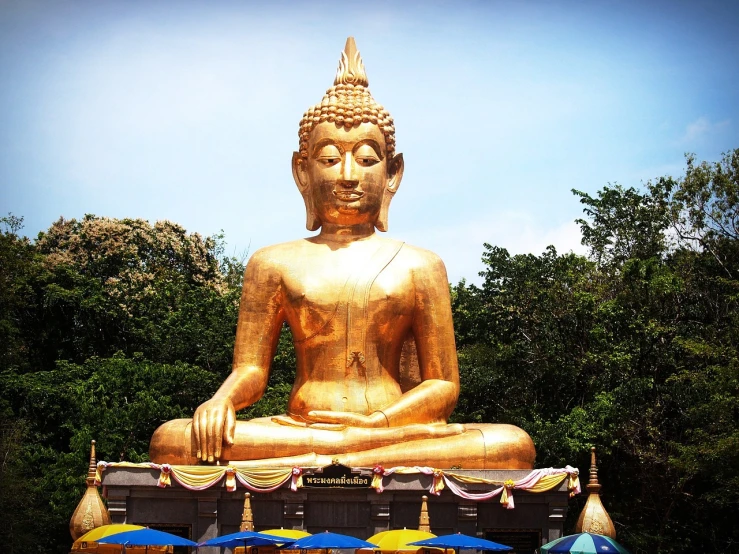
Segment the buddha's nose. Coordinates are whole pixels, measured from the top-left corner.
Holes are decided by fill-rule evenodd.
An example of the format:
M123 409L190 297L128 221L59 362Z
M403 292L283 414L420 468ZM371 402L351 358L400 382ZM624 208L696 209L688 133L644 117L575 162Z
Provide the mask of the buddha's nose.
M337 182L338 187L348 189L353 189L357 187L359 183L359 181L355 179L338 179Z
M357 181L357 178L355 174L355 163L351 152L345 152L342 164L342 177L344 181Z

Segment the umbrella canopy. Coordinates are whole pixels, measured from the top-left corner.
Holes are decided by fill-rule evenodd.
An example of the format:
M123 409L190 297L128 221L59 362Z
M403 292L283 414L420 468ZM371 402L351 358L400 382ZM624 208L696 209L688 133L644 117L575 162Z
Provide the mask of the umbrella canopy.
M116 544L128 546L198 546L195 542L169 533L147 528L143 528L136 530L126 531L107 536L98 540L98 544Z
M275 546L280 544L291 543L295 539L264 534L252 531L239 531L237 532L210 539L197 546L204 546L225 547L229 548L253 546L259 547L262 546Z
M377 545L373 550L386 551L417 551L422 546L409 546L410 542L437 537L434 534L427 532L414 529L395 529L397 530L383 531L367 539L368 541Z
M613 539L607 536L590 533L585 532L560 538L540 547L539 551L543 554L553 553L590 554L629 554L627 550Z
M79 537L75 542L75 544L86 542L92 542L108 536L126 531L130 531L144 528L144 526L128 524L110 524L106 525L103 525L92 530Z
M421 546L441 548L467 549L499 551L512 551L512 547L483 539L466 535L460 533L456 533L418 541L410 543L411 546Z
M292 550L305 549L346 549L375 548L375 544L351 536L327 532L308 536L297 540L288 547Z
M259 532L268 535L272 535L278 537L292 539L298 539L312 535L309 533L301 530L291 529L284 529L272 529Z
M114 534L131 530L142 529L143 527L139 525L123 524L108 524L96 528L86 533L75 541L72 546L71 551L74 554L80 553L95 554L120 554L123 549L123 545L113 544L99 544L97 541L102 538ZM126 554L136 554L148 552L148 547L129 547ZM163 553L171 552L171 547L164 546L160 547L154 547L150 550Z

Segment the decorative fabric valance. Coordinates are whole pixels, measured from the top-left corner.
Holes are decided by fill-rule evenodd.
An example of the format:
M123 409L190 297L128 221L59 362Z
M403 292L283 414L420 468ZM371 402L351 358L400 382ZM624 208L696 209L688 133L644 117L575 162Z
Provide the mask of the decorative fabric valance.
M456 495L469 500L484 501L501 496L500 502L507 509L514 509L513 490L522 490L532 493L541 493L557 488L566 478L571 497L581 492L578 469L568 465L564 469L548 468L533 470L525 477L516 481L508 480L504 482L461 474L451 470L444 470L421 466L384 468L380 466L372 467L372 486L379 494L384 491L383 478L396 474L423 474L434 476L428 492L438 496L445 487ZM236 466L192 466L148 463L112 462L99 461L97 465L96 482L100 484L103 471L110 467L124 467L156 470L160 471L158 487L171 486L171 478L188 490L202 490L215 486L225 478L225 486L228 491L235 491L237 479L246 489L257 492L271 492L283 486L289 481L291 490L296 491L303 486L302 477L306 470L316 468L240 468ZM471 492L464 488L464 484L480 484L492 486L489 491Z

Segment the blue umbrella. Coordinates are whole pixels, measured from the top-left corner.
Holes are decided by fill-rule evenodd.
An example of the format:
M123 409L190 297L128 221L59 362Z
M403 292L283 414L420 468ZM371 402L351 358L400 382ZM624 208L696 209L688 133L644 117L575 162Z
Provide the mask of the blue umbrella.
M347 549L374 548L378 545L350 536L341 534L327 532L319 533L298 539L289 546L289 550L306 549Z
M486 550L497 551L512 551L512 547L483 539L466 535L459 533L454 534L445 535L413 542L408 545L442 548L454 548L458 553L460 549Z
M271 546L293 542L292 539L259 533L251 531L241 531L210 539L197 546L204 546L225 547L229 548L253 546L259 547L262 546Z
M195 542L169 533L148 528L143 528L135 530L126 531L107 536L98 540L98 544L116 544L126 546L187 546L194 547L198 545Z
M544 554L552 553L569 554L629 554L628 551L619 544L612 538L602 535L586 532L562 537L550 542L540 548L540 552Z

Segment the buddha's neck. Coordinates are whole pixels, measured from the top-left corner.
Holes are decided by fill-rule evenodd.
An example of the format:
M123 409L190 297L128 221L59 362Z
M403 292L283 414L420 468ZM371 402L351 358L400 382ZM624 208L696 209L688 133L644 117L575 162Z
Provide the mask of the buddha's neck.
M323 224L320 232L318 236L322 241L331 242L351 242L367 238L373 236L375 232L374 224L369 223L367 224L345 226L333 224Z

